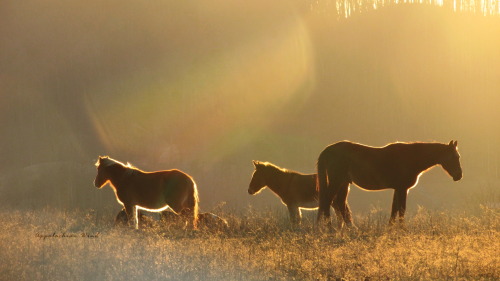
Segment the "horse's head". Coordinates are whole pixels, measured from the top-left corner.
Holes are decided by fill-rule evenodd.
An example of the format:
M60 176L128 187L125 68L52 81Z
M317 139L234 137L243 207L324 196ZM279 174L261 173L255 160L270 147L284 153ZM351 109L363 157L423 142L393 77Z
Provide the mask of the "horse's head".
M109 180L107 169L106 168L111 164L108 162L112 161L109 157L105 156L104 158L100 156L98 160L95 164L95 165L97 169L97 175L94 181L94 185L98 188L102 188Z
M454 181L459 181L462 177L462 170L460 162L460 155L458 152L457 145L457 141L452 141L446 146L446 151L441 160L441 165L448 174L452 177Z
M253 162L255 169L250 182L248 192L250 195L254 195L260 192L266 185L266 184L263 172L263 167L260 163L260 162L254 160Z

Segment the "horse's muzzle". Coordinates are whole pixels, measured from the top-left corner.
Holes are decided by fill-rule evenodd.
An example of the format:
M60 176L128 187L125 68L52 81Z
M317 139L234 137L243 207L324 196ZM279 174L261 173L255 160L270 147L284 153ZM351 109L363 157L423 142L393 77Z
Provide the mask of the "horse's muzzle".
M454 182L455 181L458 181L462 179L462 174L458 175L460 176L453 177Z

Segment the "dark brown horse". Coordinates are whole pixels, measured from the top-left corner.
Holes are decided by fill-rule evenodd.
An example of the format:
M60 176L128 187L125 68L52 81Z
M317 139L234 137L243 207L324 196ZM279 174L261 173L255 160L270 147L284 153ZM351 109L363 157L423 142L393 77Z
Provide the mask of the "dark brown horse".
M124 206L129 221L133 219L137 229L138 227L138 217L137 210L142 209L154 212L160 212L170 207L175 213L187 213L192 219L194 228L196 226L198 215L198 195L196 185L192 177L178 170L171 170L151 172L145 172L133 167L129 164L125 165L123 163L107 157L100 157L96 163L97 173L94 183L96 187L101 188L108 182L113 189L118 202Z
M319 205L318 200L318 193L316 189L316 174L303 174L281 168L269 162L265 162L253 161L255 170L254 171L249 186L248 193L254 195L258 193L267 186L280 198L283 204L287 206L292 224L300 223L301 219L301 209L317 209Z
M330 222L329 206L333 203L340 209L341 216L338 216L339 229L343 225L342 221L352 226L351 212L347 203L347 197L349 190L349 186L352 182L363 189L372 190L395 189L390 220L390 224L394 223L398 214L401 222L404 218L408 190L416 185L420 176L426 171L434 166L439 164L456 182L462 178L462 173L456 141L452 141L448 144L436 143L394 143L378 148L363 145L346 141L342 141L326 147L321 153L317 161L319 200L318 223L324 215Z

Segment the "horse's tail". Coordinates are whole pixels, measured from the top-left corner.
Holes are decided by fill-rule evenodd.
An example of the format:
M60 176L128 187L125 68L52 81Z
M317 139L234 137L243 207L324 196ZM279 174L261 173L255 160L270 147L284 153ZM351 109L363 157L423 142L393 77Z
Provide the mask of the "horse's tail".
M329 187L329 162L325 154L324 150L320 155L318 159L317 166L317 180L316 187L318 195L318 204L319 206L317 216L317 221L320 222L323 217L328 215L331 202L329 202L329 195L332 191L328 190Z
M328 184L328 179L327 166L324 159L323 152L318 159L317 164L317 175L316 186L316 190L319 194L323 189L323 193L326 189Z
M198 221L199 207L199 198L197 188L197 186L193 179L192 181L193 183L193 189L192 196L189 196L188 201L189 206L192 206L193 216L193 227L196 228L197 228Z

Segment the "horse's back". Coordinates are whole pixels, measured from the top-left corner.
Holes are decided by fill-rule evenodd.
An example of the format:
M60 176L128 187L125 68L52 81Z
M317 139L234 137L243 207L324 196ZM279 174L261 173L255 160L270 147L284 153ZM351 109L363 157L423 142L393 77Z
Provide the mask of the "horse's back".
M163 178L176 179L191 179L191 176L190 176L186 173L180 170L176 169L172 169L170 170L166 170L150 172L146 172L145 175L147 175L151 177Z
M195 189L195 185L194 181L192 177L186 173L180 170L174 169L170 170L166 170L145 173L144 177L149 179L151 181L155 182L160 188L165 189L187 189L191 190Z
M328 146L323 150L318 159L318 173L323 174L325 170L328 170L328 177L332 177L340 181L352 182L356 180L360 174L364 176L361 180L372 181L378 174L376 170L383 164L380 160L384 158L379 156L381 154L382 148L377 148L364 145L347 141L341 141Z
M326 147L323 151L323 153L347 153L360 152L364 152L372 150L377 148L357 143L348 141L341 141L332 144Z
M149 172L143 172L135 174L134 177L130 177L128 184L136 187L140 187L143 192L147 189L154 189L158 190L173 189L173 190L180 189L188 189L192 190L195 184L191 176L179 170L176 169L172 170L168 170Z
M169 197L174 194L178 194L178 196L182 196L182 194L186 194L192 195L197 193L196 186L194 180L191 176L184 172L176 169L172 169L174 170L169 170L161 171L162 181L162 185L165 190L165 192L169 194Z
M328 165L329 166L334 166L337 168L347 168L348 163L352 161L352 159L361 158L356 155L365 155L370 154L371 147L347 141L342 141L330 145L325 148L320 154L318 161L318 166Z
M383 164L389 160L395 159L406 147L404 143L396 143L381 147L374 147L346 141L341 141L328 146L321 152L319 159L321 160L325 159L329 161L347 161L351 163L354 162L366 162L372 163L382 162L379 164Z

